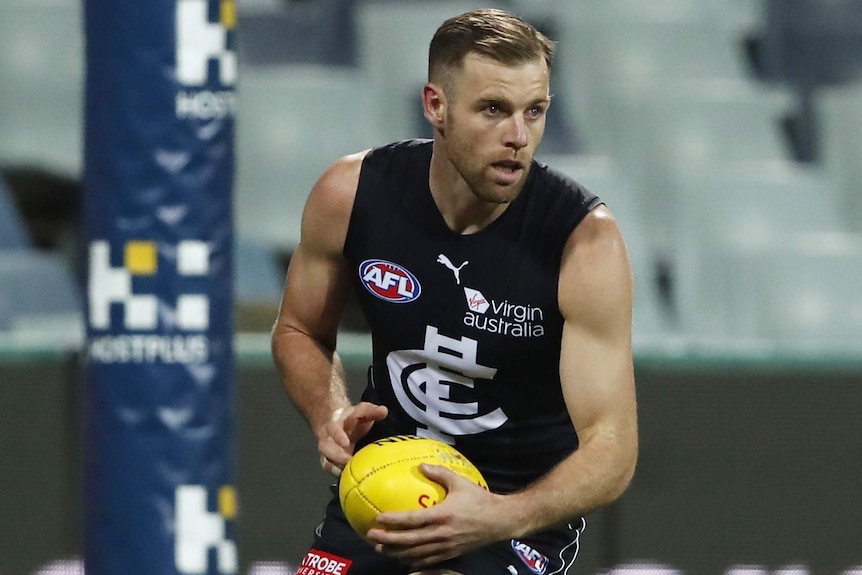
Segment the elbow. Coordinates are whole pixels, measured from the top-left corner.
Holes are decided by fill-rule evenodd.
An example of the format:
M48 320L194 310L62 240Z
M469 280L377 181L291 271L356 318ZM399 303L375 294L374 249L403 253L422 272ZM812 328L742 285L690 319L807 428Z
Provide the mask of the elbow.
M619 486L619 492L618 497L625 493L633 481L637 465L637 451L636 449L631 459L627 464L623 471Z
M611 503L622 496L628 489L634 478L637 466L639 452L637 438L635 438L620 450L617 479L614 483L615 488L611 495Z
M278 366L281 359L288 355L286 350L291 344L292 339L301 332L287 324L276 321L273 326L270 336L270 348L272 356Z
M280 325L278 321L276 321L271 329L270 338L270 350L273 358L277 361L280 354L279 351L282 346L286 331L284 327Z
M637 433L632 434L615 434L608 437L602 449L607 453L607 464L603 480L604 487L599 507L612 504L626 492L633 481L637 465L638 455Z
M277 321L271 330L270 341L271 354L277 365L281 365L292 355L300 355L312 348L326 355L330 356L335 353L336 339L335 334L329 335L316 335L291 324Z

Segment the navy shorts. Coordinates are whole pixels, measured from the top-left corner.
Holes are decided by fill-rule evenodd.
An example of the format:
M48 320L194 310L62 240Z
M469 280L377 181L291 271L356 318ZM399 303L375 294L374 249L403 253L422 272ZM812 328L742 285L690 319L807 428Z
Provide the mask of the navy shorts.
M578 555L580 535L586 527L586 521L582 518L573 523L527 536L519 540L504 540L436 565L435 569L445 568L468 575L566 575ZM417 570L378 553L352 529L344 516L336 495L327 505L325 519L316 529L314 543L297 570L296 575L406 575Z

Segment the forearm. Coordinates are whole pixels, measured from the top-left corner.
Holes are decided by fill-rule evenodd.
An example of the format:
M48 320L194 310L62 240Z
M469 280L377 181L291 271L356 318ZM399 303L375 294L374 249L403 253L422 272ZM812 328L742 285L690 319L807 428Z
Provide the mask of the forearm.
M272 352L279 376L289 396L297 408L305 417L315 434L319 437L322 429L332 418L335 411L350 405L346 388L344 371L336 352L308 335L298 331L285 328L275 328L272 340Z
M517 538L529 533L540 531L554 525L573 520L611 503L625 491L633 476L637 454L636 442L608 433L604 435L597 435L582 443L579 449L567 457L544 476L523 490L504 496L502 506L510 516L507 521L511 536Z

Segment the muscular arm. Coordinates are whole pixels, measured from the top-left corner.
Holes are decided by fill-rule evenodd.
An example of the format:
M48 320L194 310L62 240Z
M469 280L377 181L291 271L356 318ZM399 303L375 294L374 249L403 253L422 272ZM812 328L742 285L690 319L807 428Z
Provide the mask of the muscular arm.
M627 488L635 468L638 443L631 338L632 277L625 246L617 226L607 209L599 206L576 229L566 245L559 282L559 305L565 321L561 346L560 373L564 400L580 439L579 448L533 484L520 491L505 495L487 493L442 467L424 467L427 476L447 486L448 496L439 505L427 510L377 516L384 529L371 529L368 537L380 544L377 549L422 567L497 540L519 537L586 514L613 501Z
M279 374L291 399L308 421L318 440L320 453L341 468L352 453L354 435L363 434L368 429L358 427L355 419L348 419L352 413L361 426L369 423L362 419L364 405L357 411L351 404L347 394L343 369L335 351L338 326L350 292L346 264L342 254L363 153L341 159L325 172L310 193L303 213L300 243L292 255L278 316L272 331L272 353Z
M615 223L606 209L600 206L576 229L567 246L560 275L559 302L565 321L562 340L560 374L565 402L580 439L580 447L550 472L526 490L511 496L509 503L521 511L515 527L517 535L543 528L557 520L563 520L585 514L614 501L627 487L635 469L638 442L635 392L631 346L632 283L630 267L623 240Z

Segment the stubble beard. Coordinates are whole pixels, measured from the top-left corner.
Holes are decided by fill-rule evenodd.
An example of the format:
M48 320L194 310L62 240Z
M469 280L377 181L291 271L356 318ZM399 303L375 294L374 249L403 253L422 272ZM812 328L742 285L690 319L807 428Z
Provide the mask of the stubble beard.
M512 202L521 192L525 184L529 171L530 164L526 163L519 179L511 184L497 184L494 175L495 168L491 165L493 161L484 159L479 163L465 163L459 160L463 158L473 158L477 155L470 145L459 142L455 142L454 150L456 154L450 154L450 161L460 175L475 198L483 202L494 204L507 204Z

